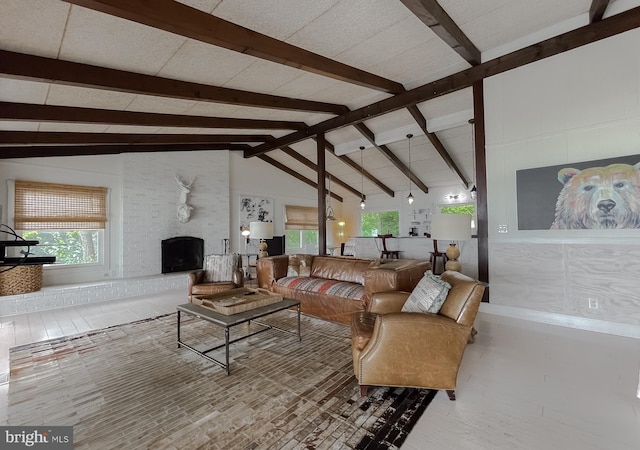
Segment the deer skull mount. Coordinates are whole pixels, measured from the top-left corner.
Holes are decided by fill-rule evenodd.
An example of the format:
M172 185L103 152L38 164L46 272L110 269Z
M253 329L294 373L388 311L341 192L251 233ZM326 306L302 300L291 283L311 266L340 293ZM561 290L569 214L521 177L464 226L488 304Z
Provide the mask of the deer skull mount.
M191 214L193 207L187 204L188 196L191 190L192 185L195 180L195 178L188 183L181 181L177 175L174 175L175 180L181 189L177 209L177 220L181 223L187 223L190 219Z

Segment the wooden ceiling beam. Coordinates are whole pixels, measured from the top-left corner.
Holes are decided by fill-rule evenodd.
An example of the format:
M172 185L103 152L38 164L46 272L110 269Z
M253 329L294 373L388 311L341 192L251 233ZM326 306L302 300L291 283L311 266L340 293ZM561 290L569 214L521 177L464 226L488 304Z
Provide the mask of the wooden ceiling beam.
M404 90L401 84L314 53L230 22L173 0L155 0L151 2L140 0L64 0L70 3L149 26L192 39L298 69L388 93L398 93Z
M85 64L8 51L0 49L0 73L5 76L41 82L89 88L196 101L201 101L264 108L340 114L348 110L347 106L321 102L277 96L214 86L130 72Z
M235 150L246 150L249 146L245 144L217 144L160 144L120 145L116 144L112 145L77 145L55 146L50 145L32 146L20 146L0 147L0 159L19 158L90 155L105 155L130 153L153 152L194 151Z
M359 123L354 125L357 130L377 149L404 175L408 177L416 186L426 194L428 193L429 189L386 145L376 145L374 133L363 123Z
M404 5L417 17L447 44L470 64L474 66L481 63L481 52L471 41L436 0L400 0Z
M252 157L286 145L292 145L318 133L324 133L357 123L448 94L472 86L474 82L586 45L640 27L640 6L597 22L568 32L485 62L465 70L361 108L350 111L312 126L305 132L295 132L277 139L270 143L262 144L245 153L245 157Z
M594 23L602 20L605 12L611 0L592 0L589 12L589 22Z
M318 189L318 184L286 166L274 159L266 155L259 155L258 158L277 168L299 180L312 187L315 189ZM340 202L343 202L343 198L340 196L332 192L331 197Z
M329 142L325 139L325 148L341 161L366 178L380 188L384 192L391 197L395 197L395 192L379 180L372 174L366 170L360 165L347 156L345 155L335 155L335 146Z
M304 156L299 153L289 146L279 149L286 154L314 171L318 172L318 165ZM360 198L362 193L341 180L336 176L328 172L326 174L331 177L331 181L341 186ZM326 143L325 146L326 149Z
M168 134L108 133L57 132L8 131L0 131L0 146L5 145L28 144L34 145L39 144L155 144L182 143L221 143L244 142L264 142L274 139L269 135L215 134Z
M441 141L436 134L428 131L426 124L427 123L426 119L417 106L414 105L407 108L410 113L422 130L433 146L450 169L459 177L465 189L468 189L469 183L458 167Z
M123 111L77 107L0 102L0 119L7 120L45 122L74 123L94 123L120 125L192 128L258 129L282 129L305 130L308 126L303 122L275 121L269 120L197 116L129 111Z

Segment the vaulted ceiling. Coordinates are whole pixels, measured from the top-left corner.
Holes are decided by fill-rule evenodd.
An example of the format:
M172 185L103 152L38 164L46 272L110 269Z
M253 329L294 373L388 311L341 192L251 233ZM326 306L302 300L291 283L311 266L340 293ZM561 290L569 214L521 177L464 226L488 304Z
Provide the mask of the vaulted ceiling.
M474 116L473 84L489 76L640 26L640 1L619 0L321 0L0 0L0 158L229 149L260 159L315 187L318 170L331 176L331 189L335 198L383 193L392 196L407 189L411 178L415 191L435 186L471 186L475 180L471 120ZM318 140L326 147L325 161L318 161ZM482 106L476 91L475 108ZM409 149L407 134L414 134Z

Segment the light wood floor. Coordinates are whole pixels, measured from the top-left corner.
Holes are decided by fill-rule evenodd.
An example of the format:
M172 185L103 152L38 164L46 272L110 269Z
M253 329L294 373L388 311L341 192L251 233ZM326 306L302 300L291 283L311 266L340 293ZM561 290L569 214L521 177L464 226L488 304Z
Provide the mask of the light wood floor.
M637 450L640 446L640 401L637 397L639 388L640 340L583 331L479 313L476 324L479 333L474 344L468 345L458 379L457 401L451 402L444 393L439 393L419 421L403 446L406 450L437 449L480 449ZM181 290L163 294L0 318L0 374L8 372L9 347L78 333L175 311L175 305L185 302L185 293ZM8 383L0 385L0 424L6 424Z

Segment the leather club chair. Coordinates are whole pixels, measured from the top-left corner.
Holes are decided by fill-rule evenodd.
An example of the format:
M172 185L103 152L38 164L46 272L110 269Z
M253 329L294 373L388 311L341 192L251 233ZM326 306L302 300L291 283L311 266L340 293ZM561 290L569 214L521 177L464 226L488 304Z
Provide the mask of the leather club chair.
M485 288L483 284L456 271L445 271L440 278L452 286L438 314L400 312L410 292L386 292L374 294L364 312L357 312L352 315L352 346L354 371L360 385L362 395L366 395L368 386L392 386L437 389L446 390L451 400L455 400L455 392L457 375L467 343L472 341L476 332L473 325Z
M237 254L227 254L223 255L207 255L204 259L203 269L196 270L189 273L188 292L189 302L194 295L209 295L244 286L244 275L242 267L242 258Z

